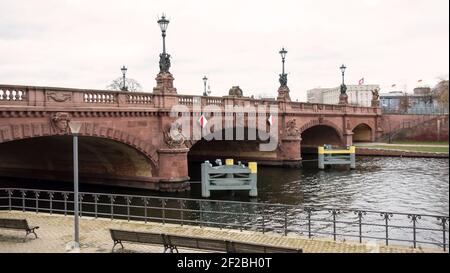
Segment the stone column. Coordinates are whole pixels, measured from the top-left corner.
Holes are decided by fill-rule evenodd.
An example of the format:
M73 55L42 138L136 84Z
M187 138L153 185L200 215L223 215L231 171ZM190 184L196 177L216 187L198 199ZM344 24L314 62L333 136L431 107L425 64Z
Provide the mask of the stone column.
M301 160L302 160L300 151L301 151L301 136L286 136L281 139L278 150L278 156L283 166L290 167L301 167Z
M156 94L177 94L177 89L173 87L173 83L174 79L172 74L169 72L160 72L155 79L157 83L157 86L153 88L153 93Z
M188 165L187 154L189 150L188 148L179 148L175 149L167 148L163 148L158 150L159 158L159 168L158 175L160 179L159 184L159 189L162 191L182 191L190 189L190 184L186 182L190 179L188 175Z
M290 94L289 96L290 91L288 87L289 86L283 85L279 87L278 91L278 95L277 100L287 101L291 101Z

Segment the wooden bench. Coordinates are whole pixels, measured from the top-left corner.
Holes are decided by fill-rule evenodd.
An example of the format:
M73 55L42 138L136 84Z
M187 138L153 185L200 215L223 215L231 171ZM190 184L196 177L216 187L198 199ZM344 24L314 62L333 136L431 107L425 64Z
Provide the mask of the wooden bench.
M26 240L27 236L31 233L35 235L35 238L38 238L37 233L36 235L35 230L39 228L38 226L29 226L29 225L26 219L18 219L0 218L0 228L22 230L26 231L26 236L25 234L24 243Z
M129 242L145 244L158 244L164 246L164 253L168 250L172 251L169 245L166 241L164 234L156 233L144 232L130 231L110 229L111 238L114 242L114 247L113 245L112 252L119 243L123 249L124 248L122 242Z
M264 245L252 243L247 243L235 241L199 237L175 235L147 232L118 230L110 229L111 236L114 242L113 250L118 243L123 247L122 241L147 244L158 244L164 246L164 252L174 252L178 253L178 247L183 248L198 249L221 252L232 253L302 253L302 249Z
M231 241L231 247L229 253L303 253L302 249L286 247L273 246L269 245L264 245L252 243L240 242L233 241L232 243Z

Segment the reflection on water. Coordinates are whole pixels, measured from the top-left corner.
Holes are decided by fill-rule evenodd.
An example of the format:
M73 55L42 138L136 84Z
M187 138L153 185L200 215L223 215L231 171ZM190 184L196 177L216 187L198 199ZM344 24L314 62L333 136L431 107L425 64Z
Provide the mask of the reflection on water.
M336 167L325 170L319 170L315 162L305 162L303 169L291 169L259 166L258 171L258 202L276 203L320 207L333 207L402 212L411 212L427 214L449 215L449 159L401 158L367 157L358 157L356 170ZM212 192L211 199L228 199L246 201L250 200L245 192L241 193L223 192ZM200 184L194 184L189 197L200 198ZM191 172L192 180L199 180L199 171ZM197 165L192 167L201 168Z
M234 228L283 232L287 229L307 236L309 232L308 214L303 207L313 207L318 209L322 207L343 209L338 217L338 221L348 221L349 225L338 223L339 233L351 239L358 238L358 216L353 212L346 212L345 209L355 209L437 215L449 215L449 159L358 157L356 170L350 170L346 167L317 170L317 161L305 162L303 169L293 169L258 166L258 198L248 198L248 192L223 191L211 192L211 199L259 202L259 204L225 204L214 202L185 201L185 208L192 210L181 213L178 209L180 205L177 200L167 200L166 208L175 208L175 210L163 212L159 209L145 209L142 198L131 200L134 206L129 212L126 206L114 208L114 213L124 215L125 219L130 218L130 212L136 220L148 217L153 220L172 218L178 223L180 219L185 219L185 223L198 224L203 221L215 226ZM200 183L200 163L190 163L190 175L192 179L192 190L184 193L162 193L145 190L101 186L79 185L82 192L97 192L122 194L201 198ZM442 227L436 217L423 216L418 223L418 227L438 230L417 230L417 241L432 242L438 244L442 242ZM0 187L34 188L72 191L72 185L54 182L32 181L27 182L4 179L0 181ZM395 215L390 221L389 238L411 240L412 224L407 215ZM330 235L333 230L331 214L327 209L312 213L312 228L314 235ZM376 224L373 226L363 226L362 235L385 238L385 228L380 213L368 212L364 216L364 223ZM98 201L102 204L97 211L107 217L112 210L109 205L108 196L104 196ZM92 201L87 194L84 200L83 214L93 210ZM161 199L151 199L147 207L161 207ZM299 205L288 210L284 207L272 205L263 205L261 203ZM117 197L114 203L119 204L127 204L123 197ZM27 206L33 207L35 203L33 198L27 201ZM21 207L22 203L19 197L13 205Z
M346 168L333 167L332 169L322 170L317 169L317 162L305 162L302 169L294 169L262 166L258 166L258 198L249 198L247 192L221 191L211 192L211 199L245 201L249 201L318 207L337 207L347 209L359 209L426 214L449 215L449 159L366 157L357 157L357 170L350 170ZM109 192L119 194L154 195L195 198L201 198L200 177L200 163L191 163L189 167L192 181L191 191L183 193L161 193L147 190L87 185L80 184L80 191L101 192ZM53 182L22 182L2 179L0 183L0 187L19 187L64 190L72 190L72 185Z

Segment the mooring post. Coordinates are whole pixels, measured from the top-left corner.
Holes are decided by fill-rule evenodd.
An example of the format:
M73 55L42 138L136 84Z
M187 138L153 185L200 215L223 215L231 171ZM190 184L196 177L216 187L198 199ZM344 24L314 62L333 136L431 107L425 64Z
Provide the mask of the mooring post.
M202 197L207 198L211 197L210 196L209 186L210 182L209 178L209 174L208 170L211 164L210 165L209 161L205 161L205 162L201 164L201 168L202 184Z
M249 192L249 196L251 197L255 197L258 195L257 190L257 162L248 162L248 167L250 170L251 171L250 176L251 180L250 182L251 188Z
M324 160L324 147L318 147L318 159L319 169L325 169Z
M355 169L356 167L356 151L355 146L350 146L350 167L351 169Z

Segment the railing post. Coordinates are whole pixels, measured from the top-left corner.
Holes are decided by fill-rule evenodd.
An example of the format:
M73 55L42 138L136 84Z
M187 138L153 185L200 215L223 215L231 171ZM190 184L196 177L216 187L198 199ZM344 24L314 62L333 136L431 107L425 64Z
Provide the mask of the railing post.
M179 200L180 210L180 216L181 226L185 225L184 224L184 209L185 205L184 204L184 200Z
M147 223L147 212L148 198L144 198L146 197L142 198L143 199L144 207L144 222Z
M363 215L366 215L366 212L364 211L354 211L354 212L358 217L359 233L359 243L362 243L362 223Z
M110 203L110 216L112 221L114 217L113 214L114 216L114 207L113 202L114 204L115 196L113 195L109 195Z
M37 214L38 212L38 203L39 193L38 191L34 191L35 197L35 210Z
M288 230L287 232L288 220L288 209L286 206L284 213L284 235L287 236Z
M410 214L407 217L412 220L413 226L413 247L416 248L416 223L418 219L421 219L421 216L420 215Z
M437 220L440 221L441 221L443 234L443 248L445 252L446 250L446 224L448 221L448 217L437 217Z
M162 209L162 219L164 225L165 223L165 209L166 201L165 199L161 199Z
M95 194L93 195L94 201L94 215L96 219L98 216L98 202L99 198L97 194Z
M129 223L130 219L130 206L131 200L129 196L126 196L125 198L127 210L127 220Z
M64 216L67 216L67 204L68 194L66 193L62 193L64 201Z
M240 207L239 205L240 209L239 207L240 212L239 216L240 222L240 232L244 231L243 230L243 210L242 203L239 203Z
M391 217L393 217L393 214L391 213L383 212L385 213L380 213L380 217L381 215L385 221L385 227L386 229L385 228L386 239L385 237L386 241L386 246L389 245L389 241L388 228L388 222Z
M53 202L52 204L54 194L52 193L54 192L48 192L49 197L50 201L50 214L52 214L52 212Z
M8 198L8 203L9 211L13 210L12 209L12 190L7 190Z
M262 208L262 222L263 234L265 234L265 207L264 209L265 205L263 203Z
M340 211L336 209L331 209L328 211L332 214L333 218L333 238L335 242L336 240L336 215L340 213Z
M222 221L223 217L222 212L223 212L222 203L223 202L219 201L219 216L220 214L219 220L220 218L219 222L220 221L219 225L219 229L222 230Z
M200 228L202 228L203 216L202 206L202 202L200 199L199 203L199 207L200 215L199 214L200 219L199 224L200 222Z
M85 194L79 194L79 200L78 198L79 202L78 201L79 205L78 210L79 212L79 216L82 217L82 203L84 195Z
M308 237L310 238L312 237L311 226L311 219L312 209L310 208L307 208L303 209L307 212L308 228Z

